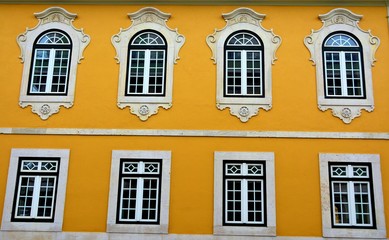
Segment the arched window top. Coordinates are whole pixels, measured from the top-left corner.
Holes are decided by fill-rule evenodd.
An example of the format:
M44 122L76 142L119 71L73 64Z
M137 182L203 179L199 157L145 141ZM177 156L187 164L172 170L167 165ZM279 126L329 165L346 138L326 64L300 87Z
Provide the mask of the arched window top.
M144 32L135 37L133 41L132 40L132 45L165 45L165 42L161 36L155 33L151 32Z
M329 37L326 41L324 45L326 47L359 47L359 45L357 41L352 37L350 35L342 34L344 33L333 34L330 38Z
M230 38L227 43L227 46L261 46L261 44L258 38L254 35L250 33L246 32L239 32L230 37Z
M56 31L53 31L49 32L40 37L40 39L36 42L39 44L53 44L66 45L70 45L71 43L70 39L64 34L60 32Z

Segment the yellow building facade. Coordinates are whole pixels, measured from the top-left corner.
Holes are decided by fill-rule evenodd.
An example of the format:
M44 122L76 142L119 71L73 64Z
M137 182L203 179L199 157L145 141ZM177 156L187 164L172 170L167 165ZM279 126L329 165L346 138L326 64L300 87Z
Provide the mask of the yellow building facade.
M22 1L8 2L0 0L0 42L1 108L0 129L0 193L1 239L268 239L380 238L385 240L389 210L389 86L386 82L389 75L389 40L388 7L385 1L256 1L252 3L222 2L167 2L135 3L124 1L74 1L70 3L47 1L38 4ZM37 40L52 29L69 37L71 44L64 42L56 51L70 52L71 56L66 89L64 94L41 93L33 95L38 53L52 49ZM129 53L142 52L165 52L163 97L146 93L132 95ZM263 54L252 62L260 61L261 96L249 92L229 97L227 74L234 73L232 88L240 90L237 74L245 71L246 85L250 85L248 61L230 68L228 54L240 49L227 43L236 32L236 38L251 36L260 40L242 51ZM329 60L337 51L346 59L339 77L347 86L341 95L335 95L340 83L330 83L330 72L336 75L336 59ZM143 33L161 34L165 48L149 42L143 46L135 44L135 39ZM338 51L335 45L326 46L330 36L351 36L355 43ZM42 197L43 185L37 188L36 181L54 183L53 196ZM37 170L29 165L37 163L40 167L48 161L58 167ZM155 208L145 204L147 188L150 193L155 190L157 196L148 198L149 204L156 203ZM137 206L124 202L124 193L132 189L136 197L126 199ZM142 213L156 209L156 217L149 215L149 222ZM39 217L44 204L51 212ZM155 180L158 186L148 188L144 185ZM230 168L242 167L242 172L228 172ZM136 180L134 189L125 186ZM129 204L126 218L124 214L125 204ZM132 163L138 169L131 173ZM22 185L28 179L33 183Z

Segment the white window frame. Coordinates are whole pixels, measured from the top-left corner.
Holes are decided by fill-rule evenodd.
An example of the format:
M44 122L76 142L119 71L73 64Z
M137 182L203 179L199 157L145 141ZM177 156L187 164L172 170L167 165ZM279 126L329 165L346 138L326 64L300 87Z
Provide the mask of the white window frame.
M258 13L249 8L239 8L227 14L222 14L222 16L227 23L223 29L217 30L206 38L207 43L212 52L212 60L217 65L216 96L216 105L218 109L222 110L229 107L231 114L239 118L241 122L246 122L252 117L258 114L260 108L261 108L267 111L271 109L272 105L272 66L277 58L276 59L275 53L281 43L281 39L280 36L274 34L272 30L264 29L261 23L265 17L265 14ZM261 65L264 67L263 72L265 76L262 80L265 86L263 90L264 97L249 97L245 96L239 97L224 97L224 63L225 59L224 54L224 48L226 40L233 34L236 32L245 30L254 33L262 40L264 53L262 61L265 62Z
M116 50L116 56L115 58L120 65L119 70L118 99L117 105L121 109L128 107L130 108L130 112L138 116L140 120L145 121L151 116L158 113L159 107L163 107L165 109L169 109L172 105L173 77L173 68L179 58L178 54L185 41L185 37L177 32L179 30L169 28L166 24L171 15L160 11L158 9L150 7L140 9L138 12L128 14L128 15L132 22L131 26L125 29L121 29L119 33L112 36L111 41ZM145 30L149 30L157 32L165 38L167 47L165 77L165 96L125 96L126 86L127 70L128 64L129 43L132 38L140 32Z
M171 151L143 151L121 150L113 150L112 153L111 172L108 209L107 226L107 232L116 233L164 233L164 234L168 233L170 196L170 180L171 158ZM162 165L160 182L160 193L159 225L152 222L138 222L134 224L129 221L126 223L117 223L117 219L118 199L120 197L119 188L120 163L122 159L130 160L132 159L139 161L143 159L152 160L152 159L161 160Z
M380 157L378 154L348 154L326 153L320 153L319 156L320 176L321 196L322 222L323 237L342 237L347 238L351 237L368 239L371 238L386 238L386 233L385 216L383 211L384 207L382 188ZM373 189L370 190L374 197L374 205L375 213L374 211L376 225L376 229L364 228L361 226L347 226L343 228L340 226L332 227L331 215L332 215L330 186L329 163L336 163L356 165L359 163L371 163L372 181Z
M70 151L66 149L12 149L9 168L6 192L3 211L1 230L6 231L52 231L57 232L62 230L66 190L68 170L69 158ZM55 204L55 213L53 218L53 222L44 222L14 221L11 220L14 203L16 204L16 200L14 199L18 172L18 165L21 157L53 157L60 158L60 166L57 181L57 190Z
M340 8L336 8L326 14L319 15L319 19L323 22L323 27L318 30L312 30L312 33L304 39L305 46L307 47L311 55L310 59L316 67L317 97L318 107L321 111L325 111L331 109L334 116L340 118L344 123L349 124L355 118L360 116L362 108L371 113L374 109L373 85L372 76L372 67L375 61L375 53L380 43L378 37L374 36L368 31L362 30L357 23L362 19L362 15L357 15L346 9ZM365 90L365 98L328 98L325 93L325 82L323 61L323 41L330 35L337 32L345 32L358 39L361 45L363 58L362 66L364 74Z
M276 236L276 213L275 206L276 208L275 195L275 180L274 157L274 153L270 152L215 152L214 155L214 222L213 231L214 235L233 235L240 236L238 235L249 236ZM255 161L264 161L266 172L265 180L266 190L265 197L266 195L266 206L264 206L266 210L266 226L257 226L243 225L239 226L223 225L223 195L224 197L223 183L224 179L223 166L225 160L242 161L241 163Z
M22 78L22 82L20 92L19 105L23 108L30 106L32 107L32 112L38 114L42 120L46 120L53 114L58 113L61 106L68 108L72 107L74 102L75 88L78 63L83 59L83 52L90 41L90 37L84 33L82 29L76 29L72 24L77 15L66 11L65 9L58 7L51 7L41 12L33 14L39 21L38 25L17 36L17 42L20 46L21 52L20 58L24 64ZM40 95L28 94L28 85L30 81L30 71L33 66L32 57L33 52L31 51L37 38L43 33L51 30L55 31L57 29L64 31L70 37L72 44L72 46L68 76L68 87L66 95Z

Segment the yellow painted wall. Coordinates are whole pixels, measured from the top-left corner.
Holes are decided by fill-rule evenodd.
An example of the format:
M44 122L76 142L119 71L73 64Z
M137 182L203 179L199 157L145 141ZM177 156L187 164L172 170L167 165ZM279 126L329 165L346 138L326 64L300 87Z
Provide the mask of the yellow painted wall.
M385 7L348 7L352 12L364 15L360 25L364 29L369 29L382 40L376 56L377 61L373 70L374 95L376 108L373 113L363 112L362 117L353 121L350 125L343 124L339 119L332 117L330 111L324 113L317 109L315 68L309 60L310 55L303 42L304 37L310 34L311 29L319 29L322 25L318 18L319 14L327 13L333 7L290 7L250 6L256 11L267 15L263 23L265 28L273 28L275 33L281 36L283 40L277 54L278 60L273 67L273 108L268 112L261 110L258 116L243 124L235 117L230 116L228 110L220 111L215 107L216 67L210 59L211 53L205 41L206 36L226 25L220 14L234 10L237 6L154 6L161 10L173 14L167 25L176 29L187 38L180 52L180 59L174 69L173 108L166 110L161 109L157 115L152 117L146 122L140 122L135 115L131 115L128 110L121 110L116 107L119 66L114 59L116 53L110 39L121 27L126 28L132 24L126 14L138 10L144 6L114 6L66 5L62 7L79 15L73 24L91 36L91 42L84 52L85 59L79 64L76 85L75 105L70 109L61 109L59 114L50 117L48 121L43 121L28 109L20 109L18 102L23 65L18 58L20 51L16 42L16 36L24 31L26 27L33 27L38 23L32 13L41 11L51 6L39 5L26 6L16 5L0 5L1 22L0 27L1 34L0 45L0 69L2 96L0 109L6 109L7 115L0 119L0 126L25 127L138 128L175 129L208 129L330 131L336 129L340 131L388 131L389 108L385 106L389 99L389 87L386 83L389 79L388 65L389 39Z
M23 109L18 106L18 102L23 66L18 58L20 51L16 42L16 36L24 31L26 27L33 27L38 23L32 13L42 11L51 6L41 5L0 5L0 112L0 127L55 128L186 129L278 131L384 132L389 132L389 55L389 38L385 7L346 7L355 13L365 15L360 24L362 29L369 29L382 40L376 55L377 61L373 70L374 97L376 109L371 113L364 112L348 126L329 112L322 112L317 109L315 68L309 60L310 55L303 43L304 37L310 34L311 29L319 29L322 25L317 15L326 13L335 7L302 7L246 6L267 15L263 23L264 28L273 28L283 41L277 53L278 60L273 67L273 108L268 112L262 111L247 123L242 123L227 110L221 111L215 107L216 79L216 67L210 59L211 53L205 41L206 36L226 25L220 14L234 10L237 6L152 6L173 15L167 24L186 37L186 41L180 52L180 59L174 69L173 106L170 110L160 109L158 114L143 123L127 109L121 110L116 106L119 66L114 59L115 51L110 41L112 35L131 25L127 13L135 12L145 6L118 6L64 5L65 10L79 14L74 24L91 36L91 42L84 53L85 58L78 67L74 107L62 110L44 122L28 108ZM379 153L381 157L386 219L389 218L389 142L384 140L258 139L252 138L188 137L72 136L0 135L0 206L3 206L11 148L62 148L71 149L64 219L64 231L89 231L104 232L106 224L111 156L111 150L172 150L170 222L169 233L198 234L212 234L213 218L213 151L264 151L275 152L277 236L321 236L321 219L318 152L358 153Z
M386 216L388 220L389 192L389 161L389 142L381 140L368 141L354 140L311 140L221 138L149 137L130 137L42 136L0 136L1 147L0 158L0 207L3 205L8 167L11 148L60 148L71 149L70 157L63 230L72 232L79 231L90 231L105 232L108 200L111 150L172 150L170 218L169 233L192 234L212 234L213 218L213 157L214 151L262 151L275 153L277 232L278 236L321 236L321 215L318 153L379 153L381 157L382 180L386 210Z

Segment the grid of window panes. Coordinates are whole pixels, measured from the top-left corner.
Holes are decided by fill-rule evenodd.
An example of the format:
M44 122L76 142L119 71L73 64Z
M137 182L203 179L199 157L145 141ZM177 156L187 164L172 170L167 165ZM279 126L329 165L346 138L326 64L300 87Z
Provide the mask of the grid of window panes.
M18 219L53 220L55 199L59 165L59 160L49 159L51 160L41 160L33 159L29 160L25 160L21 160L21 164L19 168L18 177L18 183L16 187L17 197L16 196L13 218Z
M33 64L30 82L29 94L65 94L67 91L67 86L69 67L70 63L71 45L70 40L63 34L59 32L49 32L41 37L34 46L35 51L34 52Z
M357 42L350 36L343 34L336 34L327 39L324 45L324 61L326 85L326 96L331 97L364 97L361 51Z
M252 34L247 32L242 32L234 34L226 43L225 81L225 92L226 96L263 96L263 89L262 78L263 80L262 58L263 50L260 42L258 38Z
M121 222L134 223L138 222L143 223L147 222L150 223L157 223L159 218L159 206L160 184L160 174L161 162L157 161L122 161L121 166L121 182L119 187L120 199L119 198L118 221Z
M129 57L129 70L128 74L126 95L163 95L165 88L166 45L162 37L155 33L151 32L144 32L137 36L132 42L130 46Z
M225 195L224 200L224 224L246 224L265 225L265 178L264 180L265 174L264 163L258 162L229 162L224 164L224 175L225 179L224 192Z
M373 226L373 219L372 202L371 177L369 166L365 165L339 165L335 164L330 166L331 195L333 220L333 226L362 226L360 227L368 226L366 227Z

